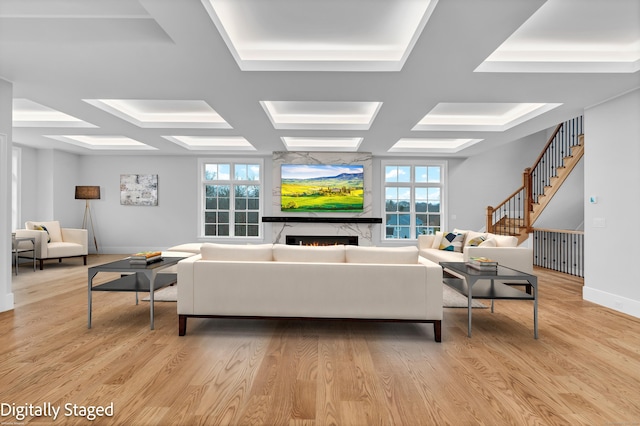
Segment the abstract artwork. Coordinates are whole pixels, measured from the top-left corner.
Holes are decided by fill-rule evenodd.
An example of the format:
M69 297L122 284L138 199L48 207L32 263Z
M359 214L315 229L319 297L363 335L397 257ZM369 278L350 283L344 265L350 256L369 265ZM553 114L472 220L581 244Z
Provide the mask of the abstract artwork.
M158 206L158 175L146 174L124 174L120 176L120 197L121 205L146 206Z

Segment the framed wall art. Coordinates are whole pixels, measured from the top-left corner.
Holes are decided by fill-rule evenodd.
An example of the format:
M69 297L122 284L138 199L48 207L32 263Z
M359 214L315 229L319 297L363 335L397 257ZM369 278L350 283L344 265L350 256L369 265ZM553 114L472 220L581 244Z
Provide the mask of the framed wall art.
M144 206L158 206L158 174L122 174L120 177L120 197L121 205Z

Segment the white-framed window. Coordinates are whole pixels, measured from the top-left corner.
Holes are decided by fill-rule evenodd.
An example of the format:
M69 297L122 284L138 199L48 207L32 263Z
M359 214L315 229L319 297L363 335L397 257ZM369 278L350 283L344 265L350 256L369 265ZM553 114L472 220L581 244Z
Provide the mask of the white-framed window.
M201 217L200 224L200 236L206 238L261 238L262 230L261 222L262 202L263 163L262 159L245 159L236 160L224 159L199 159L200 192L199 196Z
M21 181L21 148L13 147L12 150L12 170L11 174L12 182L12 209L11 214L12 226L12 230L16 230L21 228L20 223L21 220L20 215L20 203Z
M419 234L433 234L443 228L445 219L445 199L446 162L426 161L399 161L387 160L382 162L383 214L383 240L410 239L416 239Z

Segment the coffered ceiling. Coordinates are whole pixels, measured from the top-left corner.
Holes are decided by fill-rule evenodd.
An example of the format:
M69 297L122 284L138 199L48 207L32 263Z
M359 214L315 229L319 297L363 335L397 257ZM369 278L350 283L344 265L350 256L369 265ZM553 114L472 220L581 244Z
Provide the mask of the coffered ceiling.
M0 77L14 83L14 142L20 145L64 150L84 155L145 155L268 154L274 151L359 151L388 156L430 155L455 157L473 155L550 127L612 97L640 87L640 2L634 0L223 0L0 0Z

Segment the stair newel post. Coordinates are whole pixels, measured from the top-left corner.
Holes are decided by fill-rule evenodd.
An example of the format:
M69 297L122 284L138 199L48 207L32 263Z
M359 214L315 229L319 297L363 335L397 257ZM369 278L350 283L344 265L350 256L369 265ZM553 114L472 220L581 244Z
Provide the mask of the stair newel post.
M525 196L524 215L524 226L528 233L531 232L532 228L530 220L530 215L533 208L532 178L532 168L526 168L523 173L523 183Z
M493 215L495 210L492 206L488 206L487 208L486 227L486 232L491 233L495 232L494 231L493 226Z

